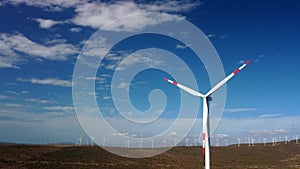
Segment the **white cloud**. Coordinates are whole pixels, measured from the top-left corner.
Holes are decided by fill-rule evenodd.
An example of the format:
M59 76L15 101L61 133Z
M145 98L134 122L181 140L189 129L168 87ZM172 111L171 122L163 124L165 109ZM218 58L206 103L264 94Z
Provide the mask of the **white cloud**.
M28 99L25 99L25 101L36 103L41 104L54 104L57 102L47 100L32 98Z
M288 133L288 131L281 129L276 129L274 130L254 130L247 132L250 134L256 136L261 136L276 135L281 134Z
M18 62L20 62L21 58L17 56L13 56L9 57L10 56L4 56L0 54L0 68L13 68L18 69L21 67L17 66ZM1 48L0 51L2 51Z
M45 107L43 108L47 110L58 111L72 111L75 109L71 106L51 106L47 107Z
M11 45L7 40L7 36L4 34L0 34L0 68L20 68L17 65L17 63L21 62L23 60L13 51L15 50L11 49Z
M35 21L37 21L39 23L39 27L41 28L48 29L55 25L64 23L61 21L56 21L49 19L36 18Z
M224 109L224 112L231 113L241 112L248 111L257 111L257 109L255 108L232 108L230 109Z
M24 61L18 53L20 52L28 55L32 57L35 57L50 60L56 60L63 61L68 59L66 58L70 55L76 54L79 50L74 46L70 44L62 43L61 42L63 41L59 41L57 44L53 44L50 46L46 46L32 41L23 35L21 34L12 34L14 35L8 34L0 33L0 68L19 68L17 65L21 64L22 61Z
M213 38L220 39L221 40L226 38L226 35L221 35L213 34L209 34L205 37L209 38Z
M117 86L117 88L124 89L128 89L129 85L129 84L122 82Z
M78 27L72 27L74 28L70 28L71 33L72 32L75 32L76 33L81 31L82 29Z
M33 6L38 7L45 8L45 10L58 11L60 11L67 8L73 7L81 3L83 3L87 1L88 0L74 0L70 1L64 0L45 0L41 1L29 0L6 0L6 2L2 4L8 3L14 5L25 4L29 6Z
M163 12L183 12L188 11L192 9L201 5L202 3L198 1L173 1L175 0L168 1L164 0L166 1L156 1L152 3L154 4L140 4L139 7L148 11Z
M0 99L8 99L9 97L4 95L0 95Z
M139 30L143 28L148 25L154 25L168 21L175 20L178 18L172 16L163 14L159 16L150 14L146 14L147 10L141 9L137 4L128 1L124 2L120 0L119 2L112 4L97 3L95 2L91 3L87 3L77 7L75 10L78 14L72 19L72 23L83 26L88 26L97 29L102 27L103 30L116 31L126 31L130 32ZM124 20L120 20L108 26L103 27L104 25L113 21L119 18L131 14L132 14L131 19ZM133 15L138 13L140 15Z
M13 103L7 103L5 104L4 105L4 106L12 108L17 107L21 107L25 105Z
M224 139L229 137L229 135L227 134L217 134L213 136L213 138Z
M213 34L209 34L208 33L207 38L215 37L217 35Z
M22 82L29 82L33 84L51 85L56 86L66 87L70 87L72 86L72 82L67 80L63 80L54 78L40 79L35 79L37 78L28 79L18 78L15 80Z
M103 100L107 100L111 98L110 96L105 96L104 95Z
M241 60L236 63L240 64L243 64L247 61L243 60Z
M82 0L83 1L77 0L68 1L62 0L47 0L43 1L23 0L8 0L3 4L7 3L17 5L21 4L25 4L29 6L34 6L44 8L45 10L49 10L58 11L69 8L74 8L76 15L70 20L66 20L72 22L75 24L83 26L88 26L97 29L114 20L121 17L132 14L136 13L155 12L184 12L189 11L203 3L196 1L180 1L170 0L156 1L144 3L137 3L133 1L121 1L105 2ZM130 31L138 29L143 27L146 25L151 25L163 22L175 18L171 18L166 15L163 17L158 18L154 18L148 15L140 15L135 19L127 20L122 23L116 27L110 28L111 30L120 31L121 27L123 30ZM56 24L60 24L60 21L56 21L43 19L44 20L39 20L41 28L49 28Z
M181 45L177 44L176 47L178 49L184 49L190 46L191 45Z
M271 118L280 117L284 115L285 114L264 114L257 117L260 118Z

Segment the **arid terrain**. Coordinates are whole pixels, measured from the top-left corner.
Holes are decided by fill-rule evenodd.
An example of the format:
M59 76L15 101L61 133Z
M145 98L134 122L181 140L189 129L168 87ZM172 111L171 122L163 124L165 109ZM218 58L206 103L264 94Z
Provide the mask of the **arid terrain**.
M26 145L0 144L0 169L21 169L30 168L39 169L43 168L56 169L78 169L92 168L115 169L194 169L203 169L203 157L201 154L201 147L175 147L165 153L149 158L138 159L121 157L110 153L100 147L82 146L80 147L64 145ZM273 147L270 143L266 146L260 145L256 145L253 147L248 147L248 145L242 145L238 148L237 145L233 145L226 147L211 147L211 169L252 169L256 168L263 169L300 169L300 144L296 144L291 142L287 144L282 143Z

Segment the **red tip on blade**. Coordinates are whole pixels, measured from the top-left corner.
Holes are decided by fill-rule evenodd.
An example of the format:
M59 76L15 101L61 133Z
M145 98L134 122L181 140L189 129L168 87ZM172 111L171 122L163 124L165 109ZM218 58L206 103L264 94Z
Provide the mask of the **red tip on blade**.
M202 148L202 154L204 157L205 153L205 148Z
M176 86L177 86L177 82L174 81L172 84Z
M165 81L168 81L168 78L164 78Z
M246 62L247 65L252 62L252 59L251 59Z
M204 141L205 139L205 133L203 133L202 138Z
M233 73L236 75L240 70L241 69L236 69Z

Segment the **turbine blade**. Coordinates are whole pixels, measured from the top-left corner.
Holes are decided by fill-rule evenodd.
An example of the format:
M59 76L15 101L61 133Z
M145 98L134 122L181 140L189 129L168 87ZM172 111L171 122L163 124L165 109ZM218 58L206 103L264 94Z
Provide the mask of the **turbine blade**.
M214 92L219 88L222 86L229 80L234 76L245 67L251 62L253 61L251 60L249 60L241 66L229 75L224 79L221 81L210 90L205 96L206 97L210 95Z
M204 97L204 95L190 88L180 84L167 78L164 78L164 80L174 85L187 92L195 96L202 97Z

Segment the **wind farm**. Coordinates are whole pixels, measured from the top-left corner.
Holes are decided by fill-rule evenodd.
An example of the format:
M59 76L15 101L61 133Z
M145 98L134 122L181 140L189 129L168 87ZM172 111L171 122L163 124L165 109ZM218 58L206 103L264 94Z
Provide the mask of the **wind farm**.
M300 169L300 110L299 106L300 82L300 45L300 1L290 0L276 0L272 1L248 0L128 0L124 1L108 0L1 0L0 6L0 169L133 169Z
M177 146L162 154L148 158L135 159L118 156L111 153L99 146L94 146L83 144L80 147L75 145L50 145L32 145L0 143L0 168L9 168L13 169L24 168L36 169L45 168L60 168L64 169L72 168L76 169L89 168L95 168L117 169L122 168L129 169L133 168L142 169L149 169L158 168L165 169L169 168L180 169L192 169L203 168L198 164L203 164L204 160L201 156L201 146ZM211 146L211 169L226 169L230 168L235 169L251 169L255 168L260 169L272 168L277 169L295 169L300 168L300 144L296 144L296 140L289 140L288 144L285 144L285 141L277 142L274 147L271 141L265 145L262 143L258 143L253 146L249 147L248 143L236 144L217 146ZM131 149L140 149L140 151L149 151L153 148L138 148L128 148ZM129 149L126 147L119 147L119 149ZM183 145L186 143L184 139Z

